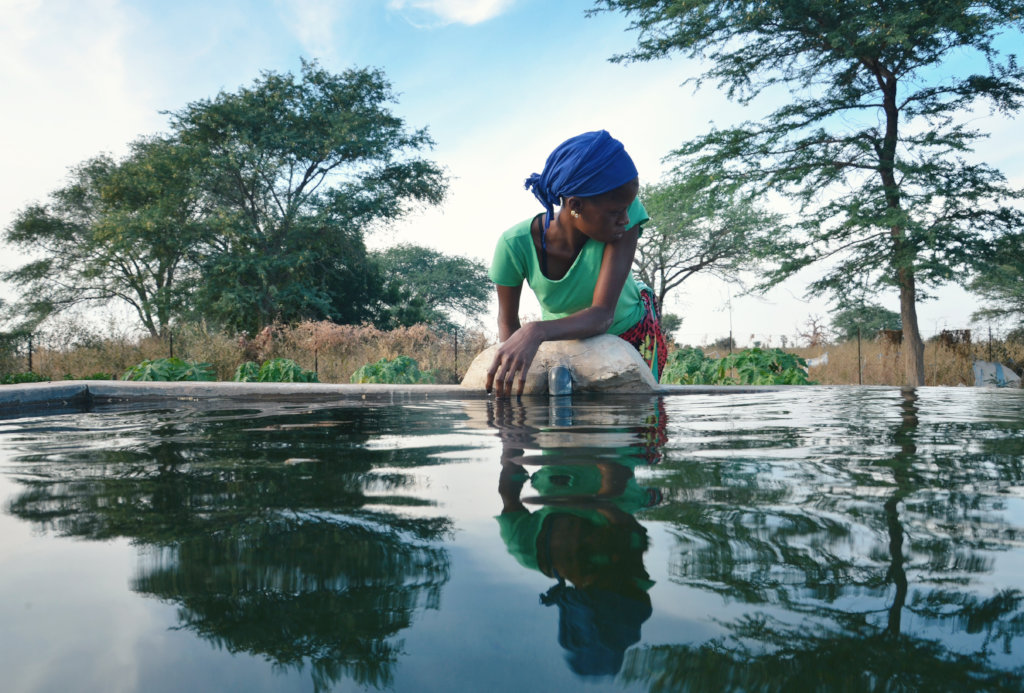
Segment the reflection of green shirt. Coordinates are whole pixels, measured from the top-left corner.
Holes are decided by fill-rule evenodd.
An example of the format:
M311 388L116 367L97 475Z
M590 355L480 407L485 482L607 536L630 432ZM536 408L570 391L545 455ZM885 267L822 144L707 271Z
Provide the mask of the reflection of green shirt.
M510 554L523 566L535 570L540 570L537 559L537 540L541 533L545 519L553 514L571 514L586 520L597 528L609 525L609 519L595 508L579 507L561 503L556 505L545 505L532 512L520 510L500 514L496 518L499 524L501 536ZM530 484L539 495L546 498L595 498L602 485L602 472L596 465L581 464L577 465L542 465L529 476ZM635 478L630 478L626 483L622 494L606 499L631 516L646 506L648 494L637 482Z
M520 286L525 278L541 305L543 320L549 320L566 317L591 306L605 247L604 243L588 239L565 276L558 280L547 279L542 272L530 229L532 218L520 223L505 232L498 241L489 275L496 284L507 286ZM629 329L644 317L644 308L637 283L630 270L616 306L612 324L607 331L611 334L621 334ZM650 218L637 198L627 211L631 227L645 222Z
M538 550L537 541L543 528L544 521L550 514L570 514L578 516L599 526L608 524L608 520L596 510L558 506L543 506L532 513L526 510L521 510L499 514L496 518L500 529L500 534L510 554L524 567L542 572L539 566L537 555Z

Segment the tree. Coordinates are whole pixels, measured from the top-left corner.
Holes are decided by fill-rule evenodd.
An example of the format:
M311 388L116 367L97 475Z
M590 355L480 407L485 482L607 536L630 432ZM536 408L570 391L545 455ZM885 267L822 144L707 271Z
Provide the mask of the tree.
M384 274L401 285L406 292L406 304L418 306L422 313L422 321L446 327L451 326L453 315L459 315L475 321L480 313L486 310L491 296L492 283L489 278L486 266L477 260L459 256L450 256L425 247L409 244L400 244L374 254Z
M349 323L375 319L387 313L382 277L367 256L363 234L401 218L416 204L437 204L444 196L447 183L440 167L416 155L433 144L425 129L410 131L385 105L394 100L389 84L379 70L353 69L333 75L313 63L303 62L300 77L266 71L251 87L192 103L171 115L173 131L182 142L205 153L202 185L214 206L219 235L203 258L203 284L194 301L197 312L228 328L255 331L272 322L319 318Z
M659 317L660 321L660 326L666 339L671 342L675 342L675 334L681 326L683 321L681 317L675 314L663 312Z
M997 42L1002 31L1019 32L1024 24L1024 3L1017 0L983 2L902 0L871 4L846 0L771 0L749 4L718 0L599 0L595 11L619 10L634 18L633 28L640 32L638 48L617 60L653 60L677 51L699 60L704 72L697 82L713 79L744 106L770 87L786 87L785 104L759 121L711 131L684 144L675 154L681 171L712 189L739 190L751 197L778 192L795 202L797 223L785 256L761 287L777 284L810 264L827 258L832 261L824 276L810 285L810 292L841 292L851 277L871 273L876 286L894 286L900 293L905 379L910 386L924 383L923 348L915 309L922 289L963 276L985 235L998 236L1021 226L1021 212L1012 206L1022 193L1009 187L997 169L965 159L983 133L962 122L982 102L1007 115L1020 111L1024 97L1024 73L1013 55L1003 55ZM976 57L982 71L971 73L968 67Z
M766 213L748 203L735 200L716 191L703 190L687 181L679 181L644 187L640 196L651 218L640 237L634 261L634 267L640 279L654 290L659 306L664 306L667 294L695 274L702 271L727 281L738 282L740 272L753 267L771 249L771 235L778 220L777 215Z
M820 315L812 314L798 330L797 336L805 340L808 348L814 348L823 346L829 343L829 335L823 319Z
M70 184L52 193L49 204L32 204L17 215L4 240L39 257L2 276L21 288L21 299L7 309L31 327L55 314L80 304L106 304L117 299L131 305L144 328L152 335L163 334L195 284L196 273L191 259L207 234L204 197L194 184L195 152L170 139L152 138L133 142L129 155L119 161L107 155L97 156L72 169Z
M837 309L832 315L832 328L838 341L850 341L858 338L871 339L875 338L880 330L901 330L900 314L873 303L862 303L855 305L850 305Z
M1018 328L1024 327L1024 233L1008 235L997 242L987 260L979 269L976 275L967 286L988 304L971 315L973 321L993 320L1009 320L1017 323Z

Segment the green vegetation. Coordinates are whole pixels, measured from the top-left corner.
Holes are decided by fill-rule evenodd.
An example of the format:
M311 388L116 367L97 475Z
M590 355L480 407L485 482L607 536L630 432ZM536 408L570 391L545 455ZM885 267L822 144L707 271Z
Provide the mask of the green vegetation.
M277 358L266 361L261 365L252 361L248 361L239 366L232 379L236 382L289 382L310 383L319 382L317 373L303 368L293 360L285 358Z
M719 359L709 357L699 348L686 347L671 354L661 379L662 384L753 385L801 385L814 384L807 378L807 363L803 358L779 349L748 348Z
M381 359L375 363L364 365L353 373L351 383L418 384L435 383L435 374L431 371L420 372L418 363L410 357L402 355L392 360Z
M0 375L0 384L11 384L30 383L43 382L50 379L33 372L19 372L17 373L7 373Z
M183 360L175 357L146 360L128 369L122 376L121 380L140 381L215 381L216 377L213 366L208 363Z
M115 380L116 378L112 373L104 372L96 372L81 376L73 376L70 374L66 374L64 378L66 380Z
M987 108L1011 115L1024 108L1024 67L1008 52L1024 26L1024 4L1020 0L971 2L965 0L865 3L828 0L769 0L752 4L716 0L598 0L596 11L619 11L630 17L639 33L637 48L614 60L649 61L681 53L704 72L694 82L712 81L730 98L749 106L761 95L783 97L777 109L735 126L714 130L685 142L674 154L679 178L714 194L756 200L783 197L795 206L788 233L780 227L778 261L759 288L774 286L814 263L825 263L824 275L809 285L809 293L841 295L854 280L868 274L874 289L895 288L899 293L903 335L904 383L913 386L925 384L924 349L915 308L923 290L946 282L967 280L992 240L1020 230L1024 219L1019 203L1024 192L1009 185L1001 172L970 157L973 148L986 134L978 128L978 114Z

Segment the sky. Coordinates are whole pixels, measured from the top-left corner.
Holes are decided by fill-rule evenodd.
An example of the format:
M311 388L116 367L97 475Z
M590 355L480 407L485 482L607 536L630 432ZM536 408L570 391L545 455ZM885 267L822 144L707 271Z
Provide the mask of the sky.
M445 167L451 179L447 201L367 240L371 249L405 241L489 262L499 234L539 210L533 196L522 188L525 177L541 168L549 151L569 136L603 127L625 144L647 184L658 181L671 167L663 158L678 145L710 128L759 117L765 104L745 109L729 101L710 84L699 91L681 82L699 73L699 65L679 57L650 63L614 64L608 59L636 45L626 17L605 13L586 18L589 0L178 0L0 0L0 157L0 227L7 228L17 211L63 185L70 167L100 153L124 154L134 138L167 131L167 111L250 84L262 71L297 72L302 59L314 59L331 72L357 66L382 68L399 100L391 108L412 128L427 127L437 146L427 155ZM732 333L741 345L756 340L776 345L784 334L792 341L812 316L828 317L827 301L805 299L806 285L819 274L812 268L762 297L740 295L740 289L709 278L693 278L670 296L664 309L684 318L676 339L684 343L702 343ZM975 155L1002 170L1016 186L1024 186L1024 139L1015 133L1020 123L978 112L971 123L993 135L979 146ZM966 327L977 300L952 286L917 308L923 334ZM26 259L10 247L0 248L0 269L10 269ZM896 294L878 296L883 306L898 311ZM535 302L524 300L525 315L540 315ZM484 326L494 332L494 304ZM2 287L0 296L12 296L11 287Z

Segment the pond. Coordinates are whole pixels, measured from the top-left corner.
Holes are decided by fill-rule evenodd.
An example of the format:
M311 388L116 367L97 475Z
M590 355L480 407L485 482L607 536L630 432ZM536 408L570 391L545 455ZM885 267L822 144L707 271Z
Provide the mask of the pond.
M485 691L1023 690L1024 678L1024 393L969 389L814 388L754 394L451 401L340 406L269 405L105 410L0 420L0 666L4 691Z

